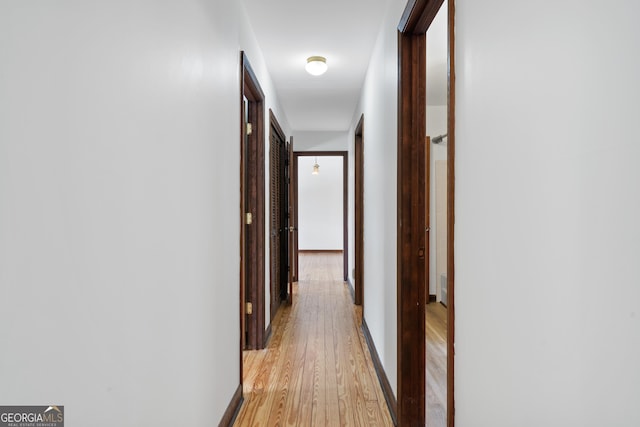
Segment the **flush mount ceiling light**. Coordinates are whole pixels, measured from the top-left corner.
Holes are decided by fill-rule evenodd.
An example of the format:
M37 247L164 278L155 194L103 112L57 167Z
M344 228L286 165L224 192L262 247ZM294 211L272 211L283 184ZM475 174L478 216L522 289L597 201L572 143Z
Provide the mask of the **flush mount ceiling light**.
M321 56L312 56L307 59L307 63L305 67L306 71L314 76L318 76L323 74L327 71L328 67L326 63L326 58Z

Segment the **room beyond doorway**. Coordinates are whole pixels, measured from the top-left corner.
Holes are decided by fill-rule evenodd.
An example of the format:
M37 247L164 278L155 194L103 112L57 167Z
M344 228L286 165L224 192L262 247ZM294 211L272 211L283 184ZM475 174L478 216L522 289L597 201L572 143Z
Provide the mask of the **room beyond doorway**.
M294 171L293 175L294 197L294 221L297 226L296 238L294 244L294 257L297 261L296 253L301 250L309 250L342 251L343 259L343 280L347 281L348 269L348 153L344 151L309 151L309 152L294 152ZM298 262L294 260L294 280L298 279Z

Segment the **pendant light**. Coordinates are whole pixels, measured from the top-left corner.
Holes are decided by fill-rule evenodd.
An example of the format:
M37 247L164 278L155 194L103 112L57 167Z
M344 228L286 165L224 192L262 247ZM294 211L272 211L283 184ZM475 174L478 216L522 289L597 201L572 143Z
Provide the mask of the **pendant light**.
M318 175L319 173L319 165L317 161L317 156L315 159L315 165L314 163L313 168L312 175Z

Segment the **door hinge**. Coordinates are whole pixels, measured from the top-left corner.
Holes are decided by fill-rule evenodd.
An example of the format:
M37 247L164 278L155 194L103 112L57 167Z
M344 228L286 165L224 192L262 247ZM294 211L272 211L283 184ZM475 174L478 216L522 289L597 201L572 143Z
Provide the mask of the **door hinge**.
M252 133L252 124L250 123L246 123L246 135L251 135Z
M251 302L246 302L245 309L245 313L248 315L252 315L253 311L252 304Z
M251 225L252 223L252 213L248 212L250 213L246 213L245 218L245 222L247 225Z

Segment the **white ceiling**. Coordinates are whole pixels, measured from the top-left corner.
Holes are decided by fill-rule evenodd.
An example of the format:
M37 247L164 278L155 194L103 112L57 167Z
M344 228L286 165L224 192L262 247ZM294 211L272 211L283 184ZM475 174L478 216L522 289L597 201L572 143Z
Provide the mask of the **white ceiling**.
M293 131L341 131L348 130L357 104L370 58L389 0L243 0L245 7L277 92L280 102ZM319 55L327 58L328 70L324 75L316 77L310 75L305 71L306 57Z

